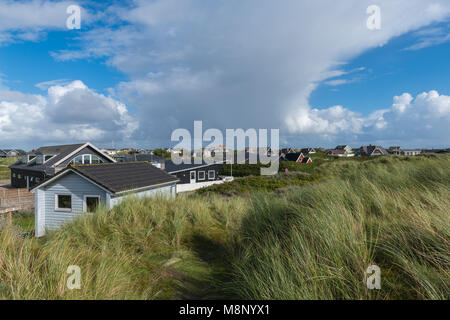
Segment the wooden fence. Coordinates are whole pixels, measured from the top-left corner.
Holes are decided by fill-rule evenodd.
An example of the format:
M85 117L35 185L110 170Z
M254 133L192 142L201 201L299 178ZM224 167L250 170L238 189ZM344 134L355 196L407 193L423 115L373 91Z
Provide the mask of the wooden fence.
M26 188L4 188L0 187L0 207L19 207L23 209L30 209L34 207L34 194L29 192Z

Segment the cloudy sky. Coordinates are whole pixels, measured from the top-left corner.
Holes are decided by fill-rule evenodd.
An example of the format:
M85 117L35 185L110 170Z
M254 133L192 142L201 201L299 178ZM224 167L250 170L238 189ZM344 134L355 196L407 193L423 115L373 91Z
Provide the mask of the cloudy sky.
M450 2L446 0L290 0L276 1L254 0L162 0L102 2L81 1L81 29L67 29L67 7L75 2L59 1L0 1L0 148L13 147L27 149L43 145L89 141L101 147L117 146L154 147L175 145L170 140L171 132L178 128L193 129L193 120L202 120L204 129L211 128L280 128L281 146L316 146L331 147L337 144L348 144L357 147L363 144L400 145L406 147L450 147ZM368 28L367 21L373 14L366 9L371 5L380 7L381 29Z

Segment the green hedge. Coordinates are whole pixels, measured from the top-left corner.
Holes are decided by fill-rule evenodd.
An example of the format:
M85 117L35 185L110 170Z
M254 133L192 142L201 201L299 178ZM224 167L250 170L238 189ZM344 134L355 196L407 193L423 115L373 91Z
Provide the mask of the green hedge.
M291 161L279 161L279 172L285 172L286 168L289 172L303 172L312 173L314 169L321 165L328 160L320 159L315 159L312 163L308 164L303 164ZM260 176L260 169L264 167L269 167L269 165L264 165L260 163L256 164L232 164L232 176L235 177ZM220 176L221 175L231 176L231 165L226 163L219 172Z
M248 193L257 191L270 192L290 186L301 185L317 180L320 176L318 175L312 175L300 172L294 172L290 173L282 173L272 176L253 176L238 178L231 182L213 185L209 187L196 190L197 194L219 194L228 196L248 194Z

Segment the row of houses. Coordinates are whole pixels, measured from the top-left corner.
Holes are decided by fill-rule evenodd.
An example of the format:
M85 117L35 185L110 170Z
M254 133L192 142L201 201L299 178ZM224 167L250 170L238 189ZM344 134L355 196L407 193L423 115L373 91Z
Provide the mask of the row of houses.
M83 144L62 145L41 147L33 150L20 156L18 161L10 166L11 172L11 186L17 188L31 188L56 175L69 166L92 165L98 165L112 163L126 163L145 162L170 174L173 174L178 177L180 183L193 183L205 181L213 181L219 179L219 171L225 160L213 163L208 163L204 161L197 163L175 165L173 162L149 153L143 154L131 153L113 157L106 154L100 149L88 142Z
M13 158L18 156L23 153L24 153L24 151L19 149L0 149L0 158Z
M450 152L450 148L446 149L404 149L399 146L393 146L386 149L382 146L372 145L362 146L355 149L348 145L339 145L332 149L324 150L325 154L329 156L340 157L370 156L388 155L390 154L408 156L414 156L425 153L443 153ZM292 148L284 148L280 150L280 158L289 159L298 159L294 161L300 162L300 153L304 157L309 154L312 154L316 152L314 148L305 148L298 151ZM289 157L285 156L289 154Z
M44 235L46 230L59 228L64 223L86 212L93 212L101 202L110 208L120 203L127 196L132 194L139 197L157 195L168 197L174 197L177 192L177 184L189 183L208 182L219 180L219 171L223 163L197 163L176 165L171 161L149 154L130 154L118 161L91 143L41 147L19 156L18 161L10 166L11 174L11 186L18 188L29 188L35 195L35 233L38 237Z
M211 183L221 179L219 175L220 168L227 162L227 158L214 162L198 161L191 164L185 163L179 165L150 153L143 154L129 153L116 159L87 141L81 144L62 145L41 147L19 155L18 161L10 166L11 172L11 186L21 188L27 188L34 193L35 201L35 233L38 237L44 235L47 229L57 229L64 223L86 212L94 212L101 202L110 208L118 204L129 195L140 197L158 195L168 197L174 197L177 192L177 184L191 184L205 182ZM293 161L307 164L312 162L310 155L316 153L315 148L303 148L298 151L290 148L280 149L280 161ZM338 146L334 149L344 153L352 153L369 156L388 154L383 147L370 145L354 150L347 146ZM246 162L252 156L251 149L243 155ZM266 153L274 153L271 149Z
M381 146L371 145L366 146L362 146L357 149L353 149L348 145L340 145L335 147L337 148L327 150L325 153L330 156L344 157L363 156L375 156L392 154L396 155L413 156L418 155L425 152L423 149L403 149L399 146L391 147L387 150Z

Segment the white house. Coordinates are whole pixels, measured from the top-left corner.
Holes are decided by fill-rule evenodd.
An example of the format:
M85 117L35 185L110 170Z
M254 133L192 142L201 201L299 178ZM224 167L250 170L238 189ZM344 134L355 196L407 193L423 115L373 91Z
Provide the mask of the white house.
M100 151L109 156L113 156L117 154L117 150L112 148L104 148L100 149Z
M48 180L34 187L31 191L35 193L35 236L40 237L45 235L46 230L52 230L60 228L65 223L70 221L86 212L94 212L99 204L103 203L110 208L118 204L127 196L133 194L139 197L160 195L170 197L176 196L176 183L180 180L147 162L128 162L126 163L112 163L81 165L71 165Z
M336 146L335 150L342 150L347 152L348 153L352 153L352 148L348 145L339 145L337 146Z
M419 149L401 149L400 152L401 155L410 156L415 156L421 154L421 150Z

